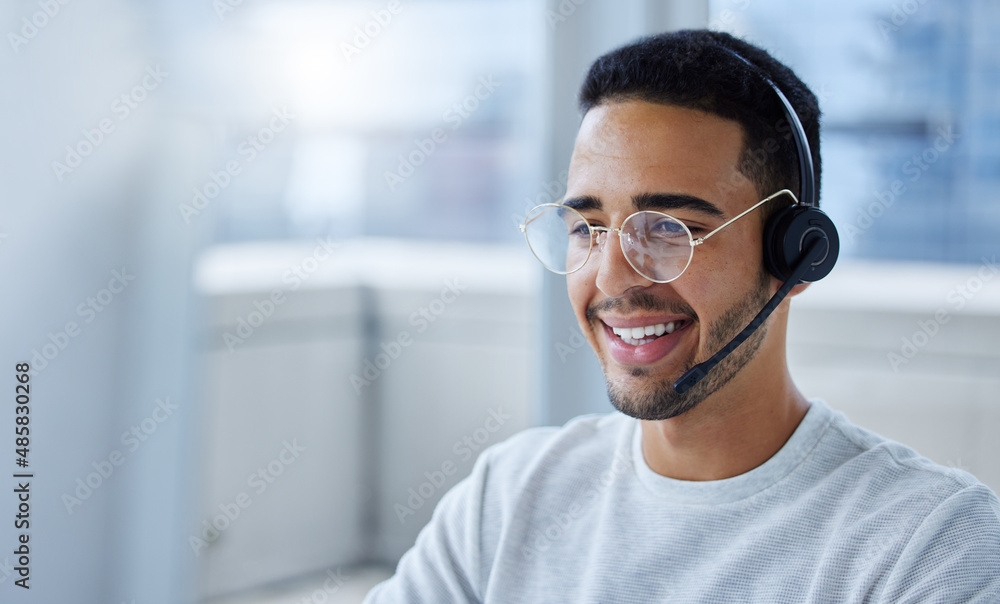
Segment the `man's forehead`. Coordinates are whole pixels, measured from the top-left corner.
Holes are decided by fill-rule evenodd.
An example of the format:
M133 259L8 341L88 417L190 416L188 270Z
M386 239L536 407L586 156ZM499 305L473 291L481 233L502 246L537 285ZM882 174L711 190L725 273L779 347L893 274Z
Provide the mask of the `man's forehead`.
M742 127L738 122L700 110L675 105L655 103L639 100L602 103L592 108L584 115L576 140L590 152L624 152L628 155L657 145L666 137L673 145L684 141L695 147L703 140L724 141L732 143L738 149L742 146L744 135Z
M586 209L606 209L612 197L617 200L629 199L635 210L651 209L663 211L680 208L696 211L711 216L724 216L726 199L743 190L748 199L757 194L753 184L738 168L743 142L743 132L739 124L701 111L640 101L625 101L594 106L585 116L578 135L570 166L567 201Z

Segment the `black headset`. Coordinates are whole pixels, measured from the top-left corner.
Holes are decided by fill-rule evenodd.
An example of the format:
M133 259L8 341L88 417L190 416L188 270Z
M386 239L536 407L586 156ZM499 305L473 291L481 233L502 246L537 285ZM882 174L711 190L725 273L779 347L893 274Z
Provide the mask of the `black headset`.
M828 240L827 252L807 268L798 283L818 281L830 273L839 255L839 237L835 226L830 218L818 208L815 189L815 176L811 152L804 128L793 107L785 95L762 70L729 47L718 46L745 63L772 88L781 102L785 117L790 126L798 157L800 189L799 203L779 210L770 217L764 229L764 263L769 272L782 281L788 280L797 262L813 242L824 237Z
M685 393L759 328L795 285L819 280L830 273L839 255L839 236L831 219L818 208L815 190L815 176L811 153L805 131L793 107L784 94L762 70L730 48L717 46L741 60L770 85L782 103L786 120L790 125L798 156L800 180L800 202L775 212L768 220L763 233L763 258L765 266L771 274L783 282L778 290L761 310L739 334L710 358L690 369L673 384L678 395Z

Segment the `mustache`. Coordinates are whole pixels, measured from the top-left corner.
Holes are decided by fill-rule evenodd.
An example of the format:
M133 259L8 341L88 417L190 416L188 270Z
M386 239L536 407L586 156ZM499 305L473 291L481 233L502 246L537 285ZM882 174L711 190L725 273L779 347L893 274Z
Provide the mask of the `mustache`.
M692 307L682 302L664 300L644 291L639 290L617 298L610 298L588 307L585 313L587 320L592 323L598 320L598 315L602 313L615 312L624 314L637 311L649 311L690 316L693 320L698 321L698 316Z

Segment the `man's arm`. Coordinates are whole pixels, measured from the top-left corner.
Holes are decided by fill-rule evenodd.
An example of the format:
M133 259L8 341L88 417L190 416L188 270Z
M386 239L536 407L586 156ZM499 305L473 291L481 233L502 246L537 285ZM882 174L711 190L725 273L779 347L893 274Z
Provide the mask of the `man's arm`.
M1000 500L982 483L962 489L947 499L925 519L910 539L887 580L885 589L879 598L878 602L907 603L1000 603Z

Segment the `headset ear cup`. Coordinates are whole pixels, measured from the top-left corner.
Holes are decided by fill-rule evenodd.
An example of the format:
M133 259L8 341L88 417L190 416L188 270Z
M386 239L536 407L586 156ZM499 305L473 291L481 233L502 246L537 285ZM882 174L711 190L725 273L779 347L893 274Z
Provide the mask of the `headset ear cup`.
M839 254L839 237L835 226L830 218L823 212L817 208L805 206L790 206L775 213L769 220L764 230L764 258L765 266L771 274L783 281L787 279L804 250L817 238L826 237L829 243L827 254L806 273L800 282L815 282L829 274L835 264Z

